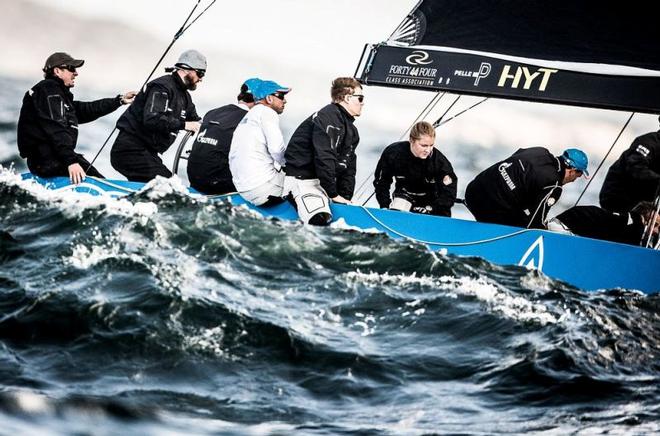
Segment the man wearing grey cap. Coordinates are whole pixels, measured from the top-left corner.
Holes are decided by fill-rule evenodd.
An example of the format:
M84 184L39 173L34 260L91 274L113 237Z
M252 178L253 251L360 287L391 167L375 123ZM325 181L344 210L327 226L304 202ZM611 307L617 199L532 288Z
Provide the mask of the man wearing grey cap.
M87 176L103 177L82 155L75 152L78 134L78 124L88 123L112 112L122 105L131 103L135 95L133 91L111 98L107 98L89 102L76 101L70 90L75 84L75 80L78 75L77 69L83 66L85 60L75 59L65 52L56 52L48 57L43 68L44 79L31 88L24 96L18 123L17 139L20 155L27 159L28 168L34 175L45 177L68 176L72 183L78 184Z
M147 182L158 176L170 178L172 174L163 163L159 155L163 153L171 146L180 130L198 132L200 127L199 117L189 91L195 90L205 74L207 66L206 57L196 50L187 50L182 53L174 66L165 70L170 73L148 83L137 95L133 104L120 118L116 124L119 132L111 151L111 165L130 181Z

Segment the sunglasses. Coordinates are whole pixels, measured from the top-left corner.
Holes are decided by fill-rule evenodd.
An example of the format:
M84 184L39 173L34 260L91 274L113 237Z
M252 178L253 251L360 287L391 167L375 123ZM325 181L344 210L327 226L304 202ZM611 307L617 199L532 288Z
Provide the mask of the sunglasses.
M356 97L361 104L364 100L364 95L360 94L352 94L351 97Z
M202 78L205 76L205 70L194 69L194 70L199 78L201 79Z
M277 91L279 92L272 93L271 95L281 100L284 100L286 95L286 93Z
M76 67L69 65L63 65L56 68L64 69L70 72L74 73L77 71Z

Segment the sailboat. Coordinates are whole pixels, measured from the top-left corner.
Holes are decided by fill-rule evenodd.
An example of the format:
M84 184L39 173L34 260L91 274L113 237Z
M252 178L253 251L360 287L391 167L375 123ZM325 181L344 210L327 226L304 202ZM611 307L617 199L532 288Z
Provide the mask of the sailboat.
M548 4L535 0L493 1L422 0L385 42L365 45L354 76L365 85L414 89L450 93L647 113L660 113L660 33L650 3L635 2L613 7L591 0ZM481 257L493 263L535 269L552 278L562 280L586 291L618 288L651 294L660 291L660 250L621 244L550 232L352 205L333 204L334 220L353 228L383 232L394 238L425 244L429 249L449 255ZM65 178L43 179L27 174L23 176L55 190L72 190L94 195L124 196L140 190L144 184L88 177L81 185L73 185ZM250 206L238 195L212 197L248 207L266 216L296 221L296 211L287 202L267 209Z

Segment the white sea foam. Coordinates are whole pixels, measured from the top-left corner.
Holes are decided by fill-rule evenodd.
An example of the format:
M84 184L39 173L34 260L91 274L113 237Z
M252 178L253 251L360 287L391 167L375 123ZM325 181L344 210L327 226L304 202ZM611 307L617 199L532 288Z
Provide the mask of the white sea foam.
M508 318L523 322L537 322L543 325L556 323L560 320L556 316L549 312L547 307L540 303L531 301L522 296L516 296L512 295L504 289L482 278L475 279L468 277L452 277L448 276L434 277L424 275L418 276L414 273L409 275L396 275L373 273L363 273L358 271L346 273L346 278L350 281L357 281L371 286L382 285L406 287L413 284L437 290L444 290L447 296L455 297L461 296L472 296L483 302L492 310L502 314ZM418 316L425 313L418 308L413 312L407 310L407 316L414 314ZM414 300L410 305L419 306L418 300Z

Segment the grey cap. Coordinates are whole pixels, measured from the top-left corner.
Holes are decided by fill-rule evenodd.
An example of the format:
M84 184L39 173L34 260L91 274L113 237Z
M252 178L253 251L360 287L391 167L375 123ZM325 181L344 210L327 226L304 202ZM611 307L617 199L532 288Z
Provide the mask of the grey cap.
M182 53L181 54L175 66L175 67L186 68L205 71L207 68L207 64L206 57L197 50L191 49L192 50L187 50Z
M67 53L63 52L57 52L50 55L47 59L44 66L43 71L45 72L52 68L56 67L67 66L80 67L84 64L84 60L79 59L75 59Z

